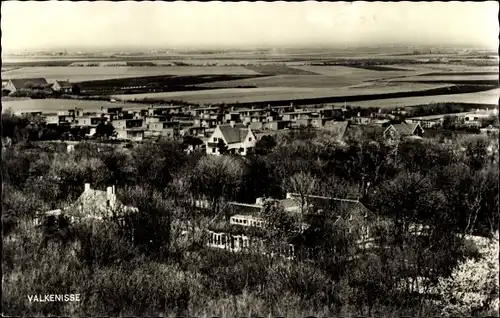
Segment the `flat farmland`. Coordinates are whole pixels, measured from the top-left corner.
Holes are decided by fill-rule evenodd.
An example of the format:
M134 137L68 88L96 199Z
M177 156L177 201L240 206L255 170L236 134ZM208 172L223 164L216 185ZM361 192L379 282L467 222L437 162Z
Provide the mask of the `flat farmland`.
M451 64L443 63L441 64L394 64L393 67L403 68L414 71L420 73L427 73L443 71L458 72L499 72L499 66L472 66L456 64Z
M67 79L72 82L75 82L124 78L169 75L187 76L192 75L258 75L260 74L240 66L229 66L225 67L215 66L170 66L152 67L148 66L128 67L119 67L25 67L1 73L4 79L19 78L45 77L50 82Z
M442 95L395 98L355 102L349 104L353 106L368 107L380 107L389 108L411 106L435 103L468 103L475 104L498 105L500 93L500 88L480 92L459 94Z
M498 81L498 74L490 74L474 75L477 73L471 74L457 74L449 75L445 73L442 73L438 75L430 75L412 76L396 79L399 81L413 82L422 81L433 81L440 82L447 81L451 82L470 81Z
M299 69L322 75L332 76L337 77L348 77L356 80L360 82L368 80L379 79L403 76L408 76L420 74L418 72L411 70L405 70L407 69L400 70L380 71L364 69L365 68L342 66L337 66L309 65L307 66L295 66L293 67Z
M220 81L200 84L196 87L209 88L228 88L241 86L246 87L252 86L257 87L286 87L309 88L327 88L360 87L374 87L378 85L378 87L397 86L404 89L411 87L411 84L401 83L393 83L381 82L381 84L373 84L376 82L364 83L359 77L351 76L306 75L278 75L276 76L270 76L254 78ZM413 87L431 87L432 84L427 85L423 84L417 84Z
M84 109L86 111L98 111L102 107L110 107L137 108L146 108L149 106L145 104L121 103L113 103L105 101L78 100L76 99L23 99L21 100L2 100L2 112L10 109L14 112L41 111L44 112L56 112L62 110L74 109L75 107Z
M129 100L154 99L159 100L180 100L192 103L207 104L230 103L245 103L288 100L293 100L353 96L360 98L365 95L412 92L413 93L426 90L447 87L446 85L410 84L412 85L377 86L352 88L346 87L333 90L329 88L289 87L272 87L250 88L236 88L218 89L178 92L168 92L122 95L113 95L113 98L126 101Z
M335 66L287 66L287 69L293 69L306 72L305 74L297 72L299 74L282 74L258 78L250 79L235 80L206 83L198 86L209 88L225 88L241 86L270 87L303 87L326 88L335 88L352 86L361 84L368 81L382 81L394 78L405 78L408 76L418 75L426 72L420 72L411 70L407 71L377 71L364 69L355 67ZM254 68L250 68L256 71L265 68L270 72L271 66L267 67ZM280 68L276 68L276 72L280 73ZM262 73L267 73L263 70Z

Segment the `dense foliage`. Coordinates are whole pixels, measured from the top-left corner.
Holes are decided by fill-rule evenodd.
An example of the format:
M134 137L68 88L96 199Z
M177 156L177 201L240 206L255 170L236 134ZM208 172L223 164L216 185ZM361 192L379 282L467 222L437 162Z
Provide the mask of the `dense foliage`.
M498 152L489 150L491 145L497 147L498 140L480 136L467 136L451 145L432 140L385 145L382 141L361 136L343 143L335 141L327 134L308 131L261 139L256 150L246 158L227 155L219 157L196 153L186 154L181 145L173 141L136 144L128 148L116 145L81 143L69 154L61 143L41 143L18 137L8 124L20 120L14 116L5 118L3 136L14 140L2 150L4 247L3 252L3 308L6 315L128 315L139 316L165 314L226 317L280 315L286 316L371 315L438 315L451 312L453 299L447 294L429 296L439 286L461 289L460 277L474 271L476 265L487 271L478 249L466 241L469 234L479 234L487 237L498 231ZM313 234L317 243L310 261L271 259L258 255L232 254L203 247L204 232L216 219L227 218L226 201L254 202L257 197L280 198L292 191L303 195L311 194L359 199L383 221L372 230L378 234L377 243L386 248L359 255L352 236L344 226L328 219L318 223ZM127 215L125 221L111 220L100 224L70 223L62 220L35 228L30 221L41 212L66 206L82 194L84 182L102 190L116 184L121 202L138 208L140 212ZM267 201L266 217L274 226L268 239L290 239L298 221L288 218L276 201ZM81 293L81 303L29 303L27 294ZM494 315L489 306L471 307L463 297L460 314ZM489 276L477 277L477 286L468 288L472 294L478 288L496 288ZM210 204L210 209L198 209L193 202L204 199ZM422 225L421 235L413 235L415 223ZM476 297L495 295L493 290Z

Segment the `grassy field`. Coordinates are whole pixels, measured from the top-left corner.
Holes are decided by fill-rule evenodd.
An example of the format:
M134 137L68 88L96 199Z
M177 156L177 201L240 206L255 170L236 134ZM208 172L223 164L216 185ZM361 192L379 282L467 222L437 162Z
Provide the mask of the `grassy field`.
M142 77L149 76L172 75L256 75L260 74L245 68L237 66L219 67L202 66L198 67L182 66L142 67L137 67L29 67L21 68L10 71L2 72L3 79L18 78L44 77L50 82L67 79L72 82L121 78Z
M393 108L398 107L420 105L434 103L473 103L489 105L498 105L500 93L500 88L474 93L456 94L444 95L411 97L401 98L396 98L355 102L351 103L352 106L371 107L380 107Z

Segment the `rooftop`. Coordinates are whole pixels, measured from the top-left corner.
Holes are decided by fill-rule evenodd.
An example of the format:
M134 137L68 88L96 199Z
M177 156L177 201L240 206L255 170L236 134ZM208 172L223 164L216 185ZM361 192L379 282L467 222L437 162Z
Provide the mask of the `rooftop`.
M218 127L223 135L225 140L228 144L235 143L243 142L247 135L249 131L250 130L243 125L241 124L235 124L234 127L230 125L219 125Z

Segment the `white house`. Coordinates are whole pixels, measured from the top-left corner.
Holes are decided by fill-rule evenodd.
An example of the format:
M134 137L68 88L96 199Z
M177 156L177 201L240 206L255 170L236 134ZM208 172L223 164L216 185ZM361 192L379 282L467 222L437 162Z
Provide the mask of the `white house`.
M220 151L218 147L220 141L222 140L226 146L229 153L235 154L246 155L249 149L255 147L256 141L256 137L250 128L248 128L241 124L231 124L227 125L218 125L213 133L206 142L206 150L207 154L220 155Z
M71 83L67 80L64 81L58 80L52 85L52 89L55 91L60 92L71 93L72 89L72 87Z

